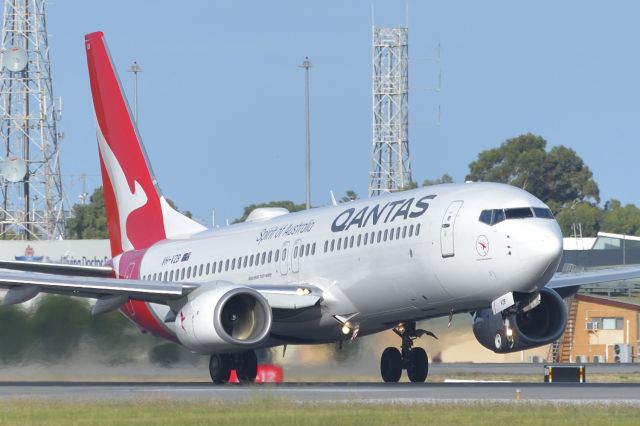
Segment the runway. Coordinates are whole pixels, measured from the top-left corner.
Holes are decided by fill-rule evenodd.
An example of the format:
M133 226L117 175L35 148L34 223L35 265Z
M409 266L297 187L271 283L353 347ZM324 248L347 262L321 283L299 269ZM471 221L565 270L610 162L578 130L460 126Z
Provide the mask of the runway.
M162 382L158 383L130 382L52 382L0 382L0 399L19 398L32 398L95 401L127 401L152 399L224 402L250 402L257 399L287 400L296 403L344 402L365 403L427 403L450 402L460 403L477 402L496 402L515 401L518 390L522 401L585 404L595 403L640 405L640 384L588 384L500 383L427 383L423 384L318 383L273 384L242 386L238 385L213 386L207 383Z

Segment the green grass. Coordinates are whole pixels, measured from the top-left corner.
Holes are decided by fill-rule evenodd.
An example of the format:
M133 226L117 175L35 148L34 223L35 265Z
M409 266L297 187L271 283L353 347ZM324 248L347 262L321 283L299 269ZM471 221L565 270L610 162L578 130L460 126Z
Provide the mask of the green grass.
M640 414L640 408L624 405L563 405L543 403L535 404L522 401L505 404L488 403L468 404L387 404L379 405L356 403L333 403L299 404L278 400L259 399L250 403L182 402L162 400L152 400L128 402L57 402L52 400L30 399L0 400L0 424L92 425L119 424L203 425L207 424L240 426L245 425L277 426L292 425L312 426L317 425L435 425L472 424L496 426L500 424L537 425L542 424L565 425L637 425Z

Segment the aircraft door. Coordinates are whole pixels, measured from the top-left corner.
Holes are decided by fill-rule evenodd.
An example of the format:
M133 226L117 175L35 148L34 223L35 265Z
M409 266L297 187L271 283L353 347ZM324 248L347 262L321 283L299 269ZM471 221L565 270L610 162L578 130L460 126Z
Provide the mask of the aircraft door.
M288 271L288 257L290 257L289 249L290 247L290 243L291 242L287 241L283 244L281 251L280 259L279 263L279 267L281 275L287 275Z
M301 240L299 239L295 241L294 246L292 251L291 262L291 270L294 274L299 272L299 261L301 253L300 253L302 249Z
M454 244L454 226L456 217L463 203L464 202L459 200L451 203L447 209L443 218L441 228L441 249L442 257L452 257L455 255Z

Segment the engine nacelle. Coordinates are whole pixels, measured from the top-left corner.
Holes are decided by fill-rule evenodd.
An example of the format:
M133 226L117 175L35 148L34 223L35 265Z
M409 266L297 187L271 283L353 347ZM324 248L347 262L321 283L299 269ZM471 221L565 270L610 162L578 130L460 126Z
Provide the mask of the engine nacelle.
M216 286L190 295L189 300L177 314L175 324L175 331L180 343L191 350L200 353L207 354L238 351L257 347L267 339L271 330L272 318L271 308L266 299L258 292L248 287L241 287L225 282L219 282Z
M502 330L504 325L501 314L494 315L491 309L485 309L478 311L474 314L473 331L476 338L483 346L497 353L506 353L524 350L548 344L560 338L565 329L568 316L566 306L561 297L553 289L543 288L540 292L540 304L530 311L513 314L508 318L513 332L513 346L505 345L501 348L496 348L496 334Z

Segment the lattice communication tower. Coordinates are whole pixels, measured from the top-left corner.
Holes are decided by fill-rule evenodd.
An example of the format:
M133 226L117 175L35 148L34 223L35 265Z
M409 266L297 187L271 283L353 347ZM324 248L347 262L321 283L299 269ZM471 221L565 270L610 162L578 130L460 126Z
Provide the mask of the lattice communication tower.
M58 239L64 237L65 215L60 169L59 141L63 136L57 132L56 123L61 117L60 104L54 101L44 0L4 0L0 60L0 154L0 239Z
M369 197L403 189L411 182L411 163L408 139L408 59L408 28L383 28L373 27L372 95L373 105L373 138L369 187Z

